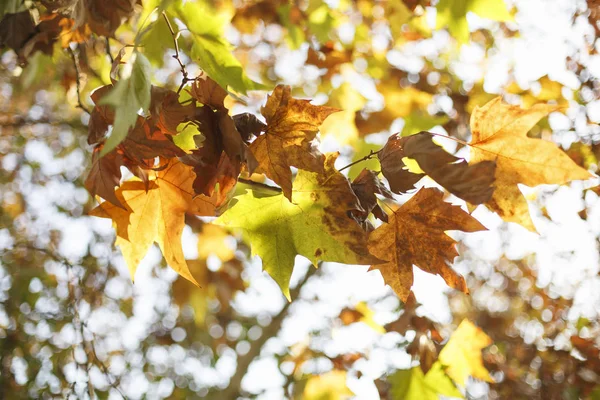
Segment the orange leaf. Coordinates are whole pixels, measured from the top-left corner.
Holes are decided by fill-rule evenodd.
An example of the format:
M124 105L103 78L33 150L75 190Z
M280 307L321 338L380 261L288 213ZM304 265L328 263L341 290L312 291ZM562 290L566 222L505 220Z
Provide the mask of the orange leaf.
M181 242L181 236L185 223L185 213L203 216L212 216L216 215L215 204L218 199L201 196L194 197L192 182L195 177L191 168L177 161L172 161L167 167L156 173L156 177L150 182L148 190L142 181L125 181L116 192L117 199L126 206L126 210L105 201L89 213L90 215L112 219L116 226L117 234L116 244L121 250L133 278L138 265L145 255L153 242L157 242L168 264L183 277L198 285L191 273L184 258Z
M370 267L380 271L386 283L390 285L404 302L408 299L413 281L413 264L424 271L441 276L450 287L469 293L464 278L449 267L447 262L453 260L458 254L454 246L456 241L444 233L448 230L461 230L467 232L481 231L486 229L483 225L460 208L443 201L443 192L432 188L423 188L401 207L389 216L389 223L382 225L369 234L368 246L371 253L378 258L389 262Z

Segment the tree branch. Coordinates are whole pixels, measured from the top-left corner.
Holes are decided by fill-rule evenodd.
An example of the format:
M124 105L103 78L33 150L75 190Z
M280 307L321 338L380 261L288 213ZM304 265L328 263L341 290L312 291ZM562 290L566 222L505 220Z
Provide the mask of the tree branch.
M163 10L162 14L165 21L172 36L173 41L174 45L175 53L172 57L179 63L180 69L183 76L181 83L177 91L179 94L187 82L194 81L194 78L189 78L187 70L180 58L180 52L178 42L179 32L175 32L165 12Z
M80 76L81 72L80 71L79 62L75 53L71 47L67 47L72 59L76 74L76 91L77 95L78 107L88 114L91 114L89 110L83 103L81 99L81 85Z
M261 336L256 341L252 342L250 349L245 355L238 357L236 370L229 383L228 387L221 391L215 394L217 399L228 400L235 400L240 396L242 379L246 374L250 365L256 358L260 356L261 351L266 342L271 338L276 336L279 332L283 322L288 315L292 302L286 302L280 312L274 317L269 325L264 328ZM321 262L318 268L313 268L311 265L303 279L290 291L291 299L297 299L300 292L311 276L320 271Z
M372 150L371 149L369 154L339 169L339 173L340 172L352 166L364 161L368 160L372 158L376 155L380 153L382 149L375 151Z

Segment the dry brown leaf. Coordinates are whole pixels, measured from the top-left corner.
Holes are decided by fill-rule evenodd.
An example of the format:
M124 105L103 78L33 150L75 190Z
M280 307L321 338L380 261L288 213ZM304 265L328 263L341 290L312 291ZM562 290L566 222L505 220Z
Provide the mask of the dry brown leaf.
M519 183L532 187L542 184L562 184L575 180L584 180L593 177L590 173L576 164L554 143L539 139L529 138L526 133L542 118L554 111L559 110L558 106L539 104L528 109L506 104L499 97L474 110L471 116L471 124L472 136L470 165L487 160L496 161L497 167L495 190L492 197L486 204L489 208L497 213L505 221L518 223L532 231L536 231L529 213L527 201L518 188Z
M361 223L366 222L369 214L372 213L379 219L385 222L388 222L388 216L378 204L376 194L381 195L389 199L393 199L393 194L389 191L377 176L377 173L366 169L363 169L359 175L354 179L351 185L352 189L359 200L360 204L364 210L353 210L352 212L354 217Z
M389 216L389 223L382 225L370 233L368 243L370 252L379 259L388 260L385 264L374 265L370 268L380 270L385 282L391 286L403 302L408 299L413 281L413 264L426 272L440 275L448 285L458 290L468 293L465 280L448 265L458 254L454 246L456 241L444 233L448 230L459 230L467 232L481 231L486 229L482 224L458 207L443 201L443 192L432 188L423 188L402 206Z
M257 138L249 147L258 161L258 172L262 172L281 187L285 196L290 200L292 195L292 176L290 168L292 166L312 172L323 173L324 156L314 147L314 140L320 125L328 116L338 110L334 108L323 106L314 106L307 100L299 100L291 97L291 87L279 85L268 98L266 104L261 111L267 122L267 127L265 133Z
M117 199L128 209L123 209L105 201L89 213L93 216L111 218L116 226L117 236L115 244L120 247L133 279L138 265L148 251L153 242L157 242L168 264L183 277L198 285L190 271L184 257L181 241L181 236L185 223L185 213L201 216L212 216L216 214L215 205L219 199L193 195L192 184L195 176L191 168L177 161L172 161L162 170L155 173L155 178L150 182L148 190L142 181L125 181L116 192Z
M115 151L109 153L103 157L99 157L101 146L94 149L92 160L92 166L85 182L85 187L93 196L98 195L118 207L126 209L117 197L115 193L115 187L119 186L121 177L120 167L123 165L122 156Z
M496 166L494 161L485 161L469 164L463 159L454 156L448 153L440 146L434 143L432 135L428 132L421 132L417 134L405 137L401 137L397 134L391 136L382 150L378 155L382 166L382 172L389 181L393 191L401 193L414 188L414 184L425 174L413 174L405 170L406 166L402 158L406 157L416 160L422 171L450 192L455 195L472 204L482 204L491 198L493 191L492 185L495 179L495 170Z

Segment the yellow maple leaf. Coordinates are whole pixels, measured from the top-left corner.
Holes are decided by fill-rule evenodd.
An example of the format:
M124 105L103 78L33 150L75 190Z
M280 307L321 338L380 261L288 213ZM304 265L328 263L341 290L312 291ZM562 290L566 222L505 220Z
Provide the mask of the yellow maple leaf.
M492 339L488 336L479 328L467 319L464 319L439 354L439 360L442 364L447 365L446 374L452 378L456 383L464 386L469 376L489 382L493 382L488 370L484 367L481 353L482 349L492 344Z
M506 104L498 97L482 107L476 107L471 116L471 126L472 136L470 165L487 160L496 161L496 187L491 199L485 203L487 207L496 212L505 221L518 223L531 231L535 231L529 212L527 201L518 188L519 183L532 187L542 184L563 184L573 180L584 180L593 177L590 173L576 164L553 142L528 137L527 132L542 118L560 107L552 105L538 104L528 109Z
M260 136L250 145L250 149L258 162L257 172L262 172L280 186L285 196L291 201L292 189L292 181L291 166L313 172L323 172L324 157L314 146L313 142L321 124L329 115L340 110L330 107L313 105L307 100L292 99L290 87L279 85L273 91L261 111L267 122L267 127L264 134Z
M103 202L89 214L94 216L112 219L116 226L117 236L115 245L119 246L133 279L138 265L148 251L153 242L157 242L168 264L179 274L193 283L199 285L190 272L184 257L181 241L181 237L185 223L185 213L203 216L213 216L216 212L215 207L216 199L203 196L195 196L191 186L195 176L190 167L178 161L171 161L167 167L158 172L147 188L144 182L133 180L124 182L116 192L117 197L127 209L120 208L109 202Z

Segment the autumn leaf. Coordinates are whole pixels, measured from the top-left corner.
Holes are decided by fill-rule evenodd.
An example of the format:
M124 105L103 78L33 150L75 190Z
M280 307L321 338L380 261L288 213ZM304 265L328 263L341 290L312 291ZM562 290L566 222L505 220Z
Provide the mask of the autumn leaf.
M29 10L25 10L15 13L9 13L5 14L0 22L0 47L9 47L18 53L29 38L36 32L34 20Z
M441 351L439 356L439 360L443 365L447 366L446 372L458 385L465 386L469 376L489 382L493 382L488 370L484 367L481 353L482 349L492 344L492 340L479 328L467 319L464 319L452 335L447 343Z
M92 196L97 195L110 202L117 207L125 208L115 193L115 187L119 186L121 177L121 173L120 168L122 164L122 156L115 151L111 152L104 157L99 157L100 147L94 149L92 160L92 166L88 176L85 182L85 186Z
M392 384L391 392L393 400L439 400L439 395L462 398L463 396L443 370L442 365L437 361L425 375L419 366L406 370L399 370L387 379Z
M151 180L147 191L144 182L135 180L124 182L116 193L118 199L127 209L122 209L109 202L104 202L90 212L90 215L106 218L111 218L116 226L117 234L115 245L119 246L127 264L133 280L138 265L145 256L153 242L157 242L168 264L183 277L198 285L198 283L192 275L184 258L181 242L181 236L185 223L185 213L201 216L212 216L216 214L215 205L218 199L195 195L192 189L192 182L195 176L191 168L177 161L170 161L169 165L156 173L155 179Z
M428 273L440 275L448 285L458 290L468 293L465 280L448 265L458 254L454 246L456 241L444 233L448 230L459 230L467 232L481 231L486 229L482 224L458 207L443 201L443 192L432 188L423 188L402 206L389 216L389 223L383 224L369 234L368 245L371 254L388 262L370 267L380 271L386 283L390 285L403 302L408 299L413 281L413 264Z
M364 169L353 181L351 186L361 205L364 211L353 211L353 214L358 221L366 221L370 213L372 213L379 219L385 222L388 222L388 216L378 204L376 194L381 195L389 199L393 199L393 195L385 186L378 177L376 172Z
M262 196L250 191L243 195L236 197L237 202L214 222L219 225L240 228L247 234L252 248L252 254L260 256L263 262L263 267L281 287L284 294L289 300L289 282L292 272L296 255L304 255L315 265L319 260L355 264L367 264L371 261L378 262L366 249L366 234L354 220L346 214L353 210L362 209L346 178L334 168L334 164L337 157L336 153L327 155L324 173L319 174L301 170L294 181L293 192L294 203L290 202L283 194L272 196Z
M590 173L580 167L552 142L528 137L527 132L542 118L560 107L550 105L540 104L527 109L505 104L499 97L474 110L471 116L471 128L472 134L470 164L475 164L487 160L497 162L495 189L492 197L485 205L506 221L518 223L532 231L536 231L529 213L527 201L518 188L519 183L532 187L542 184L562 184L575 180L584 180L593 177Z
M400 137L396 134L391 136L378 155L382 168L382 172L390 184L391 189L397 193L403 193L414 188L414 184L426 174L450 192L455 195L472 204L481 204L489 200L492 196L496 165L494 161L486 161L468 164L465 160L454 156L445 151L442 147L434 143L432 135L428 132L422 132L406 137ZM416 160L424 174L415 174L406 170L406 165L403 160L405 157Z
M467 13L472 12L483 18L486 18L498 21L512 21L513 17L508 11L504 0L440 0L436 7L437 11L436 28L440 29L447 26L450 33L453 36L461 43L466 43L469 39L469 28L467 20Z
M251 172L256 168L257 162L236 126L223 102L228 93L210 78L204 76L195 80L190 91L191 97L199 102L204 106L197 108L193 122L203 135L195 138L199 149L192 150L191 154L181 159L183 162L194 167L196 177L193 186L196 193L212 196L218 182L220 196L225 197L235 185L243 164L247 166L248 171Z
M279 85L268 98L266 104L261 111L267 122L267 127L264 134L260 136L250 145L250 149L258 161L257 172L262 172L281 187L285 196L290 200L292 199L292 174L290 168L292 166L312 172L323 172L323 155L314 146L314 141L319 127L328 116L338 110L330 107L313 105L307 100L299 100L291 97L291 87Z
M178 135L178 125L189 121L194 117L195 109L194 104L190 103L184 105L179 102L179 94L171 90L155 86L151 86L151 99L149 109L151 115L156 125L163 134L174 135Z

